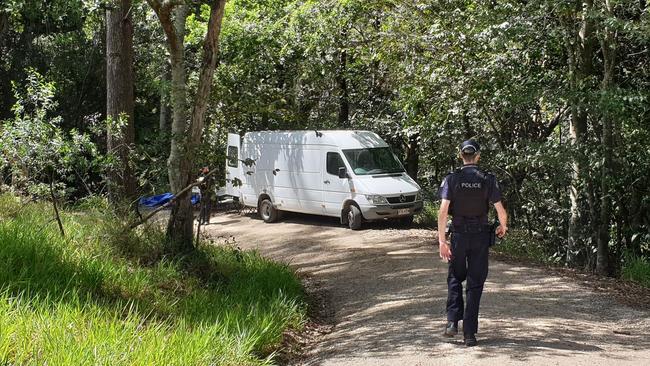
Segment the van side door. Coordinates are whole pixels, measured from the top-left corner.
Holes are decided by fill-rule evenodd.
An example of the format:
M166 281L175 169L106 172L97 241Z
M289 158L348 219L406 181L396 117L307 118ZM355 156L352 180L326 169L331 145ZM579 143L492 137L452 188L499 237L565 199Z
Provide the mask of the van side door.
M323 170L323 209L325 214L329 216L340 216L343 202L351 196L351 183L349 178L339 178L338 173L340 167L344 167L348 169L339 151L332 149L330 150L325 150L325 166Z

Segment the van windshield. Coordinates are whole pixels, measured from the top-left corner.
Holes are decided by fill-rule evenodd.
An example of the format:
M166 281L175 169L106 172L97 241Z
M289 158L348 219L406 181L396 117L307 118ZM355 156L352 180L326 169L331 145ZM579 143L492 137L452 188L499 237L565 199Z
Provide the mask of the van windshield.
M389 147L383 147L379 148L349 149L343 151L353 171L357 175L362 175L390 173L404 172L404 169Z

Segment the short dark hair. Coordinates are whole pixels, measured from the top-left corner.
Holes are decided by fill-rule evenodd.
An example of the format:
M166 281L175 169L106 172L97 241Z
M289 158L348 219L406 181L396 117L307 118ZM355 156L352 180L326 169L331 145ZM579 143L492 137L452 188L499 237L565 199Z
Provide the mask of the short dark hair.
M474 161L479 154L480 153L475 152L473 153L469 153L461 152L461 157L464 162Z

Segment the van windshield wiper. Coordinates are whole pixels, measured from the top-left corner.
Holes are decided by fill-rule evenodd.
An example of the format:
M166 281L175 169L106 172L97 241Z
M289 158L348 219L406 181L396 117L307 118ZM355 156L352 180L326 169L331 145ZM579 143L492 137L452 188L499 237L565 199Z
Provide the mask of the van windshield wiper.
M378 169L373 169L369 171L368 174L386 174L401 173L405 171L401 169L397 170Z

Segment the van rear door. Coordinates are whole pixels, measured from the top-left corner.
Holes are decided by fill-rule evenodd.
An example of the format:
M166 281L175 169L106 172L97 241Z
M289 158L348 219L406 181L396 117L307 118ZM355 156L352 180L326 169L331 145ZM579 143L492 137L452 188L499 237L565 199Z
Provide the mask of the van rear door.
M240 150L241 146L241 140L239 134L232 134L228 133L228 143L226 153L226 194L236 197L240 197L240 188L243 181L245 179L240 172L241 172Z

